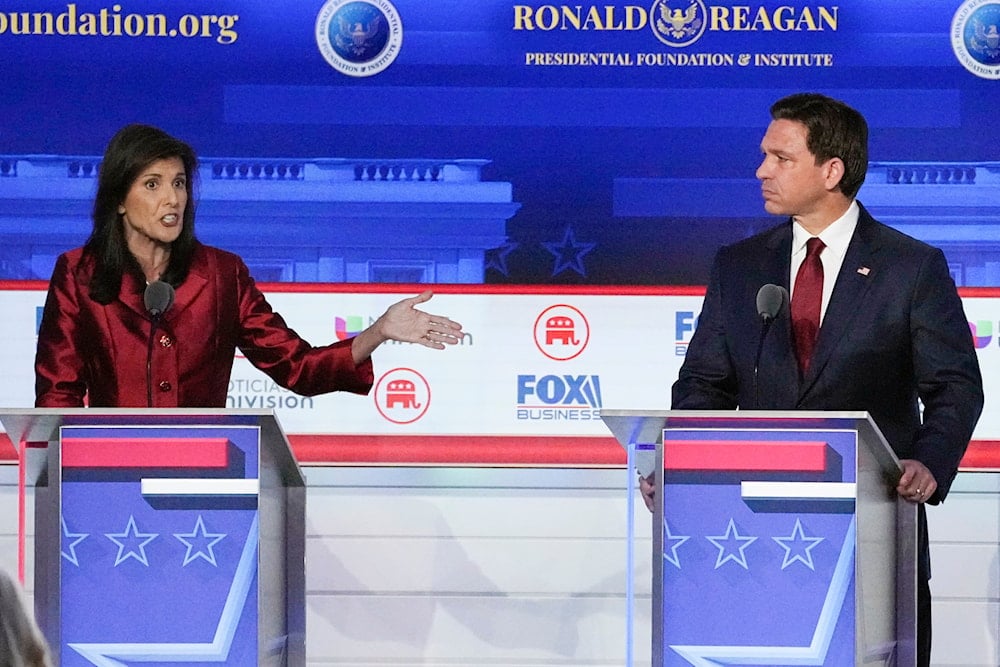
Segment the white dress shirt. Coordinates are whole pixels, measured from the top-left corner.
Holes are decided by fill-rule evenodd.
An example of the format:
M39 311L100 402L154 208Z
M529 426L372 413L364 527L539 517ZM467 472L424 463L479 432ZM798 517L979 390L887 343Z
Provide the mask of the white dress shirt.
M822 262L824 276L820 320L821 324L848 247L858 222L860 210L855 199L845 213L820 233L819 237L826 246L820 256ZM795 281L798 270L806 255L806 243L813 235L802 227L798 222L793 222L793 235L790 274L790 296L794 297Z

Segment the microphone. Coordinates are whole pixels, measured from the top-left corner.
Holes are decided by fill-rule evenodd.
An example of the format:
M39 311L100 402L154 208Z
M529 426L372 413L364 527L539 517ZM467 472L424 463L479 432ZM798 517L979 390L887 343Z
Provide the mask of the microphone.
M148 284L144 292L144 304L147 310L154 319L154 321L158 320L170 307L174 301L175 295L175 289L168 283L158 280Z
M785 288L772 284L765 284L759 290L756 297L756 305L759 316L764 324L769 324L789 302L789 297L788 292Z
M148 284L144 292L144 304L152 319L147 348L146 375L147 391L147 407L153 408L152 387L152 354L155 332L162 316L170 307L174 301L175 295L175 290L170 284L158 280Z
M757 348L753 371L754 410L759 408L758 371L764 340L771 325L775 319L787 306L789 302L789 294L785 288L774 284L765 284L758 291L756 298L757 311L761 321L761 331Z

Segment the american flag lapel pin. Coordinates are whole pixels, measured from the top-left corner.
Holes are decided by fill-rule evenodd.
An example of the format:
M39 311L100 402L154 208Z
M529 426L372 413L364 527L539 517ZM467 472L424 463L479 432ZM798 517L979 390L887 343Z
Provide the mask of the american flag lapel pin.
M871 270L870 268L866 266L862 266L857 269L857 273L863 276L867 276L869 275Z

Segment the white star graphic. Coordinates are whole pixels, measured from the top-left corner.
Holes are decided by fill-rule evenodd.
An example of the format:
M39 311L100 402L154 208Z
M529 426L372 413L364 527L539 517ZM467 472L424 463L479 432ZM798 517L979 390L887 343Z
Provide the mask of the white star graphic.
M811 550L826 538L819 537L805 537L803 531L800 520L796 519L795 526L790 537L772 537L785 551L783 562L781 568L783 570L796 561L801 562L811 570L815 570Z
M825 665L828 652L854 573L854 551L856 540L856 517L852 517L822 608L819 614L811 641L808 646L722 646L700 645L671 645L670 648L692 665L699 667L719 667L723 665L802 665L818 666ZM881 659L887 667L895 664L896 649L895 642L882 647L871 657Z
M747 547L758 539L757 537L746 537L740 536L735 526L734 520L730 518L725 535L719 536L705 536L710 542L720 549L715 567L716 570L728 561L732 560L745 569L748 569L745 553Z
M667 521L663 521L663 539L664 543L663 552L663 558L679 569L681 568L677 551L680 546L690 539L690 536L673 535L670 530ZM668 548L670 553L668 555Z
M184 534L177 533L173 536L187 546L187 551L184 558L183 567L198 558L202 558L212 565L217 567L213 546L224 538L227 534L219 533L207 533L202 516L198 515L193 532ZM195 547L195 542L200 543L200 547Z
M68 647L74 650L92 664L99 667L123 667L134 662L178 663L203 662L223 663L227 661L257 570L257 546L259 539L259 517L255 514L235 572L234 577L211 642L137 643L67 643ZM288 638L284 636L275 638L278 650L283 650Z
M140 533L136 526L134 516L130 515L126 528L122 533L115 533L105 534L107 538L116 543L119 548L116 556L115 567L129 558L134 558L145 566L149 565L144 548L149 543L159 535L151 533ZM126 543L134 545L127 547Z
M79 566L78 558L75 552L75 546L88 537L90 534L80 533L73 533L69 531L65 518L61 518L62 532L62 541L63 549L60 554L74 565Z

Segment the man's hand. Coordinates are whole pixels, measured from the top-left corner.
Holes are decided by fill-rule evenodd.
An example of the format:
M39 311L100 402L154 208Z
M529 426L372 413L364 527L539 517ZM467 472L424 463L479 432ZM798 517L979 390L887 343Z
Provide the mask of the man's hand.
M933 475L925 465L915 459L901 459L900 463L903 468L903 472L896 489L900 496L914 503L923 503L932 497L937 488L937 483Z
M654 508L656 485L655 474L652 474L648 477L644 477L640 476L639 481L639 489L647 508L650 512L654 512Z

